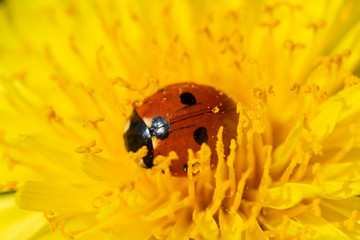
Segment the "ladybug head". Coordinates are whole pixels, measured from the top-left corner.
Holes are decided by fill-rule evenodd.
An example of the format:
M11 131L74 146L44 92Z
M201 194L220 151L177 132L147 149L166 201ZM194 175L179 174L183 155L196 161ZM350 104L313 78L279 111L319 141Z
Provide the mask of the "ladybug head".
M125 144L127 151L135 152L144 146L147 146L148 151L147 155L143 159L144 167L148 168L152 168L154 164L153 163L153 146L151 137L153 136L160 140L164 140L168 137L170 130L170 124L164 117L157 116L152 119L152 124L150 128L148 128L143 120L139 116L135 109L129 119L129 122L124 134L124 138Z

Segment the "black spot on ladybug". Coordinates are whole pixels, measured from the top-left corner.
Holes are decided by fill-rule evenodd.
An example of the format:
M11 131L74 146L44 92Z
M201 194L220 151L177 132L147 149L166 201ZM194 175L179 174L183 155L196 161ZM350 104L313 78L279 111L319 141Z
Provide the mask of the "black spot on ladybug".
M208 139L207 131L205 127L200 127L196 129L193 134L195 140L200 146L202 143L206 143Z
M158 139L162 140L167 138L169 134L170 128L170 123L164 118L159 116L152 118L152 124L150 128L150 132L151 136L155 136Z
M196 100L193 94L189 93L190 92L185 92L180 95L181 102L182 104L190 106L196 104Z
M186 164L184 164L183 168L184 172L187 172L188 170L188 165Z

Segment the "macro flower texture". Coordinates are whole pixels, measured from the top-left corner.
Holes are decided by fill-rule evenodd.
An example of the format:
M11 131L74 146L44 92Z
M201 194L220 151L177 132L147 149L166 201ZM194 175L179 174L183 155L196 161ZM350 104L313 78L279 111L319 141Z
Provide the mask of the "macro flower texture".
M360 2L356 0L313 1L291 0L211 0L201 1L179 0L130 1L102 0L0 0L0 240L95 239L179 239L194 240L209 239L284 240L326 239L347 240L360 239L360 78ZM212 149L205 142L198 151L180 149L188 153L187 176L177 177L168 172L171 162L177 159L179 152L170 151L168 155L155 157L153 168L143 168L139 164L147 153L146 147L132 153L126 150L123 136L127 121L134 107L163 87L182 82L211 86L225 93L235 101L238 120L235 136L231 141L229 154L225 154L222 127L218 129L216 148ZM217 166L211 168L209 158L217 153Z

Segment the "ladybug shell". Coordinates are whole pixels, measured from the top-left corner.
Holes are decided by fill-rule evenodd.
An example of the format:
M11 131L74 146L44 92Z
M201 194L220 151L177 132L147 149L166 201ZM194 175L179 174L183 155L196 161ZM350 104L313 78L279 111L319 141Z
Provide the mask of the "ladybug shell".
M205 141L211 149L211 165L213 169L216 166L218 157L215 149L218 131L221 126L224 126L223 138L225 149L225 154L229 153L230 140L236 137L236 132L238 120L238 115L236 111L236 105L233 100L223 93L211 87L199 85L192 83L181 83L168 86L160 90L151 96L145 99L142 105L134 109L131 119L130 128L128 131L134 131L134 121L143 121L141 128L135 129L135 133L143 134L143 145L147 145L149 150L148 155L144 159L145 167L150 168L153 166L153 159L160 154L166 156L172 151L176 152L179 158L171 162L170 169L173 176L187 176L188 148L197 152ZM126 145L131 145L127 139L128 137L126 132L124 135ZM131 146L127 146L127 149L132 151ZM149 132L151 136L151 141L150 139Z

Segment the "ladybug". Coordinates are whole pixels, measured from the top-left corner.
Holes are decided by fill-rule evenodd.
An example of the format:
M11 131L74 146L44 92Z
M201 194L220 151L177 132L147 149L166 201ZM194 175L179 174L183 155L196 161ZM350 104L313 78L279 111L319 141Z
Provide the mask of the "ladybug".
M204 142L211 148L211 168L216 167L218 157L215 149L217 138L217 134L220 127L224 126L223 139L225 149L225 153L229 155L230 140L236 137L236 132L239 117L236 111L236 105L234 101L222 92L208 86L199 85L192 83L180 83L165 87L143 101L142 105L135 108L130 117L124 135L124 140L127 151L135 152L143 146L147 146L148 152L141 165L146 168L152 168L154 165L153 160L159 154L167 156L171 150L176 152L179 158L171 161L170 170L171 174L178 177L187 176L188 149L198 151Z

